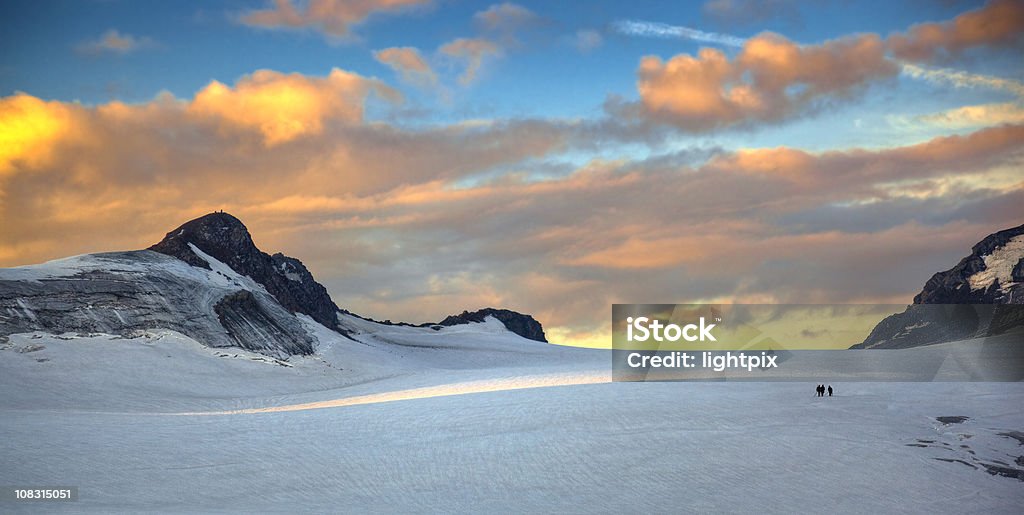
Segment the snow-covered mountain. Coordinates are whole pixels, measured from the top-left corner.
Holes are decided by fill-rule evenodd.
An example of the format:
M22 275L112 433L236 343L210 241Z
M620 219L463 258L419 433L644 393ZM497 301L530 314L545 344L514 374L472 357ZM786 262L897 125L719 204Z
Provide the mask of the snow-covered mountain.
M923 289L914 299L914 304L1024 304L1024 224L989 235L971 248L973 252L949 270L934 274L926 283Z
M865 341L852 347L856 349L875 348L905 348L1004 333L1024 327L1024 224L991 234L972 247L972 253L950 269L933 275L905 311L886 318L876 326Z
M103 334L133 336L149 330L174 330L212 348L238 347L278 358L314 353L318 340L306 320L351 338L353 333L388 333L392 324L361 318L337 306L300 260L279 253L270 255L257 248L247 228L236 217L218 211L192 220L168 233L164 239L146 250L82 255L31 266L0 269L0 337L37 331L53 334ZM541 325L531 317L510 311L489 309L447 318L437 324L403 325L428 335L448 326L484 322L495 317L501 329L532 340L545 341Z

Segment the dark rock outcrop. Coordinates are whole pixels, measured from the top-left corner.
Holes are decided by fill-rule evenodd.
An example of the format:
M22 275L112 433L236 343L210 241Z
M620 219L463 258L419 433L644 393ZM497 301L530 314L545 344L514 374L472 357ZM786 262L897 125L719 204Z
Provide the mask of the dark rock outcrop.
M222 212L215 212L190 221L167 234L163 240L148 249L173 256L194 266L209 269L209 264L189 248L190 243L210 256L224 263L237 273L247 276L264 286L287 311L306 314L324 326L341 332L337 322L338 308L328 294L326 288L317 282L300 260L279 253L271 255L261 251L256 247L246 227L235 216Z
M1024 247L1019 243L1024 234L1024 224L989 235L972 248L972 252L951 269L934 274L904 312L889 316L876 326L865 341L852 347L854 349L877 348L906 348L1006 333L1024 327ZM1002 267L1010 273L1004 276L988 269L989 265ZM980 281L977 274L988 271L992 276ZM997 254L1000 262L986 264L986 258L992 259Z
M477 322L484 322L487 316L492 316L503 324L512 332L528 339L543 342L547 342L542 326L532 316L505 309L485 308L474 312L465 311L458 315L451 315L435 325L444 326L449 326Z

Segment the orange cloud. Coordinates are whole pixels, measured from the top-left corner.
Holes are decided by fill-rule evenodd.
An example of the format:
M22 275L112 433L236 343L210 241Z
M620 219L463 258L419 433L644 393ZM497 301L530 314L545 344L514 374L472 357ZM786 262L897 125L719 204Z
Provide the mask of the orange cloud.
M0 177L19 168L39 168L48 164L56 151L59 143L70 138L80 138L84 133L79 129L82 115L78 107L55 101L45 101L23 93L18 93L10 97L0 98Z
M360 23L376 12L393 13L410 7L429 4L432 0L309 0L304 10L300 10L291 0L275 0L272 8L252 11L240 17L243 24L267 28L313 29L335 38L350 37L352 26Z
M592 266L621 269L655 269L686 264L709 264L710 260L720 258L722 254L730 252L737 247L734 241L724 234L711 235L704 234L695 236L647 237L633 237L587 254L566 260L565 263L577 266Z
M502 53L500 48L492 42L485 39L475 38L459 38L440 47L438 51L442 54L464 62L466 67L458 79L461 85L467 85L475 81L482 66L485 58L498 56Z
M708 165L712 168L723 169L749 174L768 176L793 180L807 180L808 175L815 171L816 158L811 154L802 150L785 147L764 149L742 149L734 153L715 157Z
M166 220L180 220L215 209L286 219L301 225L302 217L334 213L344 206L373 205L373 195L408 185L408 198L390 199L401 203L429 202L431 191L411 187L435 181L443 182L565 148L570 133L558 124L530 120L408 129L363 121L363 101L368 91L389 94L377 81L336 69L323 78L261 70L232 84L211 83L191 98L179 99L166 92L147 102L132 104L116 102L95 106L44 100L22 93L0 98L0 244L4 265L31 263L60 256L113 248L144 248L152 234L166 231ZM370 212L341 217L351 226L376 226L416 222L417 213L382 215ZM256 220L252 229L271 234L275 226Z
M947 22L915 24L905 33L898 33L890 36L887 43L889 48L897 58L913 61L929 61L943 55L956 55L972 47L1009 45L1020 41L1024 30L1024 4L1018 0L992 0L981 8L964 13Z
M419 85L433 85L437 83L437 75L415 47L392 47L373 52L376 60L394 69L404 81Z
M856 149L841 151L830 151L816 154L793 148L748 149L714 157L703 168L718 173L739 173L745 175L782 179L803 189L811 188L833 190L851 199L858 195L857 190L865 184L884 184L946 174L968 175L968 171L991 166L993 162L1012 160L1024 143L1024 125L1007 125L982 129L969 134L939 137L914 145L871 151Z
M800 46L779 35L767 33L748 39L739 55L732 61L718 49L702 48L696 56L680 54L665 62L654 56L643 57L639 68L637 87L641 98L640 104L643 114L688 130L703 131L758 121L776 121L797 115L820 100L849 94L870 81L897 73L898 68L885 58L883 41L875 35L860 35L813 45Z
M326 78L310 77L295 73L285 74L269 70L260 70L238 80L233 89L215 80L197 93L188 107L188 113L198 116L210 118L225 126L256 130L261 134L266 145L271 146L293 140L301 136L321 133L326 120L336 120L348 123L362 122L364 100L372 92L388 100L397 101L401 98L398 93L379 81L335 68Z

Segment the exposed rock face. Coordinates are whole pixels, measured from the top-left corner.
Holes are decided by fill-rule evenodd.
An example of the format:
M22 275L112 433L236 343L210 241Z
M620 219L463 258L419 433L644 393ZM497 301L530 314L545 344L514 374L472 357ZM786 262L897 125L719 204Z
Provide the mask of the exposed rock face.
M1024 327L1024 225L990 234L972 248L972 253L949 270L935 274L926 283L922 291L914 297L914 303L902 313L891 315L878 324L865 341L851 348L904 348L999 334Z
M162 241L152 246L150 250L173 256L193 266L209 269L209 265L190 248L189 244L194 245L207 254L226 264L237 273L249 277L263 286L287 311L306 314L324 326L340 331L337 321L338 308L328 294L326 288L317 282L303 264L297 259L278 253L272 256L259 250L255 245L246 227L238 219L227 213L217 212L193 220L168 233Z
M27 267L0 270L0 334L6 335L25 332L40 331L56 334L98 332L128 336L138 330L173 329L211 347L241 347L277 357L311 353L315 344L300 321L279 305L276 299L250 280L235 274L228 275L191 266L173 257L150 251L135 251L86 255Z
M267 348L266 342L274 342L287 341L293 337L296 329L294 318L277 316L264 306L250 290L240 290L222 298L213 306L221 324L239 347L258 352ZM289 349L289 354L312 354L313 348L308 337L298 339Z
M528 339L543 342L547 342L542 325L531 316L505 309L485 308L474 312L465 311L458 315L450 315L436 325L445 326L450 326L474 322L483 322L487 316L492 316L501 322L512 332Z
M988 236L972 248L972 253L949 270L935 274L926 283L923 289L914 299L914 304L1024 304L1024 224L1017 227L1000 231Z

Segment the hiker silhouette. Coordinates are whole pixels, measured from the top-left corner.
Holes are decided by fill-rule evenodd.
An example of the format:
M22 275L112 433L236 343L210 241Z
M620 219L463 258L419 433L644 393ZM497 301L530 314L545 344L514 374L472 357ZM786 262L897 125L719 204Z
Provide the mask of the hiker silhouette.
M833 390L830 384L827 389L829 398L830 397L833 396Z

